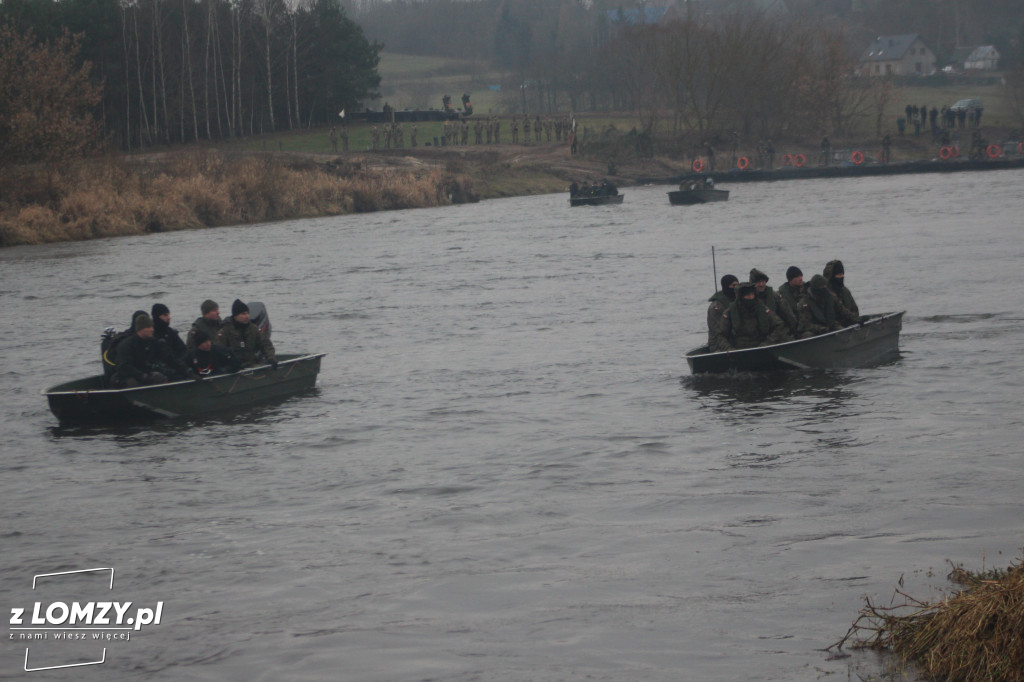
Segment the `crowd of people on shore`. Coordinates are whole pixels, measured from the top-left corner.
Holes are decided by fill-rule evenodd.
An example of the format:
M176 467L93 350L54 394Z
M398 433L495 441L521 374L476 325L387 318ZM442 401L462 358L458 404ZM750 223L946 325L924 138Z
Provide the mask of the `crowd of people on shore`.
M574 127L568 115L528 116L513 115L505 123L511 133L511 144L529 145L544 142L568 143L575 154L576 144ZM444 120L439 135L426 144L450 146L462 146L471 144L471 137L475 145L502 143L502 117L492 116ZM373 151L420 146L418 124L413 122L406 128L399 120L377 124L372 124L369 129L370 141L369 151ZM330 128L328 135L333 154L339 152L339 139L343 153L349 151L349 134L347 126L343 125L340 130L335 125Z
M983 111L983 107L979 104L973 106L956 109L944 105L941 110L933 106L929 109L927 105L922 106L907 104L904 109L905 116L898 116L897 121L897 128L899 136L904 136L909 128L913 128L913 133L915 137L920 135L922 128L929 127L933 140L937 140L943 131L963 130L969 126L973 128L979 128Z
M219 305L209 298L200 305L201 315L193 323L184 340L170 324L170 310L164 303L154 303L149 314L142 310L134 311L129 328L119 332L112 328L105 331L101 344L101 357L106 383L113 388L128 388L188 379L201 379L206 376L233 372L263 363L277 369L277 355L269 336L269 322L265 331L252 320L249 306L237 298L234 302L230 317L221 321Z
M735 275L727 274L721 278L721 289L710 298L707 314L709 351L718 352L763 346L811 337L860 323L862 319L854 297L845 284L845 270L842 261L832 260L827 263L821 274L815 274L807 285L800 267L790 266L786 272L786 282L776 291L767 285L769 276L756 268L751 270L748 281L741 283Z

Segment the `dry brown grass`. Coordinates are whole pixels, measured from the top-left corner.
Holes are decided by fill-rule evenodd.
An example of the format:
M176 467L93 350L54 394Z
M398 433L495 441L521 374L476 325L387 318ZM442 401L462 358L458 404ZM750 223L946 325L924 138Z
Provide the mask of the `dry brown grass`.
M0 201L0 246L86 239L357 212L445 205L474 199L470 179L433 165L399 169L369 165L356 158L341 164L321 164L299 157L242 156L230 157L210 152L196 152L143 161L97 160L58 170L44 168L20 169L1 180L6 190Z
M1019 562L1006 570L974 573L955 566L948 579L964 585L964 589L934 603L917 600L897 588L895 595L904 603L885 607L872 604L869 600L844 638L832 646L838 648L849 642L853 647L889 650L906 663L910 663L928 678L948 682L1024 682L1024 565Z

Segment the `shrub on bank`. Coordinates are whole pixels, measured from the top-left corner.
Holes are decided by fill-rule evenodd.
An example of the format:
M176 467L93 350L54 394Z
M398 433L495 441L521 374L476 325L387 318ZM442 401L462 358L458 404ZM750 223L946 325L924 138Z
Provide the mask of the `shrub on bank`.
M11 189L0 201L0 246L76 240L369 211L445 205L473 199L470 180L430 166L398 170L353 162L340 169L295 158L241 156L230 158L214 153L181 154L159 160L93 161L58 170L50 168L23 169L0 181Z
M916 600L897 589L897 594L905 598L904 604L886 607L867 603L845 637L832 647L840 648L849 641L854 647L890 650L906 663L911 663L928 678L948 682L1024 682L1024 564L1018 563L1003 571L970 572L956 566L948 578L966 587L935 603Z

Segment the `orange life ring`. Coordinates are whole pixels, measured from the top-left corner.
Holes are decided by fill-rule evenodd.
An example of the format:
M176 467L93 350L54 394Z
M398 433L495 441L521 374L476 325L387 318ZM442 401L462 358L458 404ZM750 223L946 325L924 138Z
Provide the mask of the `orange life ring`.
M1018 154L1024 155L1024 142L1019 142L1017 146L1017 150Z
M862 164L865 158L863 152L859 150L854 150L851 155L851 159L854 164L858 165Z
M702 171L704 166L702 159L695 159L692 164L693 171L698 173Z
M744 156L739 158L737 161L737 167L741 170L746 170L749 166L749 159Z
M801 167L805 165L806 159L805 155L798 153L793 158L793 162L796 167Z
M999 146L995 144L990 144L987 148L986 152L989 158L994 159L1000 156L1001 150Z
M785 166L789 166L793 164L793 156L789 154L785 154L782 158L782 164Z
M952 155L952 150L949 146L944 146L940 148L939 156L943 160L948 160Z

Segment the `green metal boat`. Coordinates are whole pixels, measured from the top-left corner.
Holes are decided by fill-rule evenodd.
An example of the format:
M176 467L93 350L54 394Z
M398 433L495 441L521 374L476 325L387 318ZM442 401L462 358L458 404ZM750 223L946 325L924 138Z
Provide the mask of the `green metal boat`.
M711 353L707 345L688 351L686 359L693 374L716 373L735 371L752 372L797 369L845 369L871 366L883 363L898 356L898 344L904 312L892 312L881 314L864 316L860 324L804 339L753 348Z
M279 354L277 370L268 365L261 365L234 373L132 388L114 389L106 387L102 374L53 386L41 392L48 398L50 409L62 424L87 424L148 421L164 418L206 416L223 410L245 407L295 394L314 387L323 354Z

